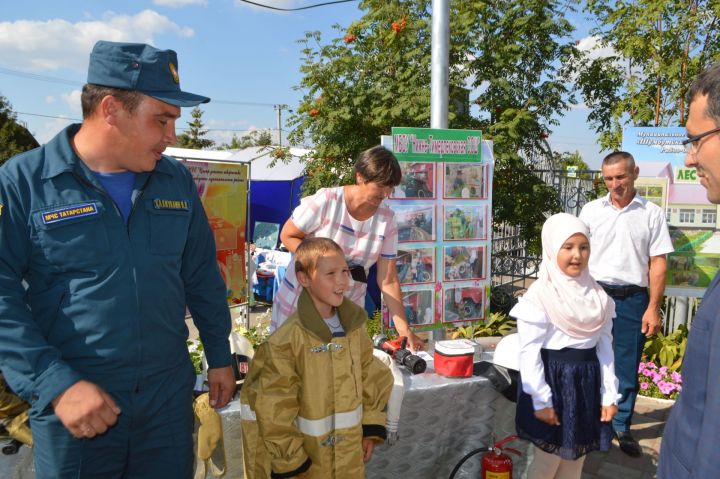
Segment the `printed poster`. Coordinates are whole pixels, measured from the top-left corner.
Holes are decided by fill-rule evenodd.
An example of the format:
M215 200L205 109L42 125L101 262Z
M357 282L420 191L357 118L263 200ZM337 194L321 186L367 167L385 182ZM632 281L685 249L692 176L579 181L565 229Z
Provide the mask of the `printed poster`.
M624 129L622 148L632 154L640 171L635 185L640 195L661 207L665 212L671 238L675 251L667 256L666 294L672 296L688 296L701 297L720 267L720 231L718 227L718 207L707 199L706 189L701 185L694 169L684 167L685 151L680 142L687 138L685 129L681 127L635 127Z
M399 161L403 175L401 182L386 202L395 213L398 230L398 253L396 266L400 280L403 304L409 324L415 331L423 331L485 320L489 312L491 199L493 167L492 142L483 141L481 131L413 128L393 128L391 147ZM383 304L383 316L386 327L393 327L387 308Z
M245 237L246 225L248 178L248 164L205 162L188 160L184 163L191 173L196 183L199 194L215 238L217 253L217 262L222 276L226 283L228 303L231 305L245 303L247 299L247 282Z

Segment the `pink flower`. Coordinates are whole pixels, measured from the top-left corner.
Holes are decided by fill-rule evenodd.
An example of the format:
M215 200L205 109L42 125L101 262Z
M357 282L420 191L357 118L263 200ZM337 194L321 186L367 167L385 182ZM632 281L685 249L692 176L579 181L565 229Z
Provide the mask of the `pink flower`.
M640 362L638 370L638 373L642 372L645 368L645 364L646 363Z
M649 369L646 369L642 371L642 375L646 377L652 377L650 376L654 373Z
M659 374L653 371L651 372L652 376L652 379L656 384L664 378Z
M640 385L641 389L646 390L649 388L649 384L645 382L641 382Z
M660 374L665 375L668 373L668 368L664 366L660 368L659 371Z
M682 383L682 378L680 374L676 372L672 372L671 375L671 379L676 383Z
M656 367L655 363L653 362L648 362L646 366L649 368L655 369Z

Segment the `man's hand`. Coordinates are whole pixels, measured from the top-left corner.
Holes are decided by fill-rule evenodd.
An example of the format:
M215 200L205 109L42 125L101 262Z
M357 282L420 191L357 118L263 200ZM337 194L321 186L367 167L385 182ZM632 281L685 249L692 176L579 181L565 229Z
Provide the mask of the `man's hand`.
M375 442L371 439L367 438L363 438L362 442L363 456L363 460L366 464L372 456L374 450Z
M534 412L535 417L539 420L552 426L559 426L560 424L559 420L553 407L547 407Z
M207 374L209 389L209 404L215 408L220 408L225 406L231 399L235 391L236 385L234 374L231 367L229 366L222 368L212 368L208 369Z
M81 379L51 401L55 413L62 423L75 438L91 438L103 433L117 422L117 416L122 412L110 395L93 383Z
M650 307L646 310L642 318L642 324L641 329L642 333L648 337L652 336L661 330L662 326L662 322L661 317L659 311L655 308Z
M609 406L601 406L601 416L600 418L601 422L610 422L615 415L618 411L617 405L614 404Z

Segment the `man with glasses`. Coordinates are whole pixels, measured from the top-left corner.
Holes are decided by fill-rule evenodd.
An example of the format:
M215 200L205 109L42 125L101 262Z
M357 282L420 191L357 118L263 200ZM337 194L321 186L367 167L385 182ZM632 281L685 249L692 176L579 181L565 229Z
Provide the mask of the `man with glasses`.
M614 152L603 158L602 174L609 192L607 196L590 202L583 207L579 217L589 226L592 253L589 262L590 273L615 301L616 311L613 326L615 372L619 382L618 412L611 422L621 450L630 457L641 457L641 447L629 432L638 388L637 372L646 337L656 334L661 328L660 307L665 286L666 254L673 251L664 212L660 207L640 196L633 185L640 172L632 156L626 152Z
M717 439L720 434L720 328L718 324L718 312L720 308L720 273L716 275L706 291L691 327L682 367L683 389L672 411L664 431L657 476L661 479L718 477L720 466L720 450L717 446ZM687 101L690 106L686 127L688 139L683 142L687 149L686 166L696 168L701 184L706 188L708 200L715 204L720 203L720 98L720 63L700 74L693 83L687 93Z

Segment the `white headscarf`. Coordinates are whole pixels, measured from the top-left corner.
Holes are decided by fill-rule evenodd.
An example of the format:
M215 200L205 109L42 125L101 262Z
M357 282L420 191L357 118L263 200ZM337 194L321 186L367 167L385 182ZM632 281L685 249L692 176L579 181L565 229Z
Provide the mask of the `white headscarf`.
M615 305L602 288L590 275L587 266L577 278L566 275L558 266L557 255L564 243L575 234L580 233L589 238L588 228L581 220L567 213L559 213L548 218L542 227L542 258L537 281L530 286L524 298L546 312L552 324L569 336L576 338L588 338L601 329L604 324L615 315Z

